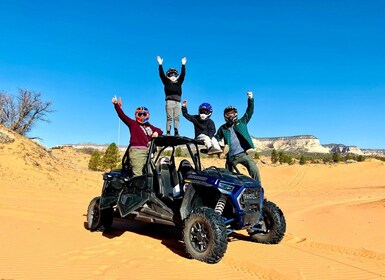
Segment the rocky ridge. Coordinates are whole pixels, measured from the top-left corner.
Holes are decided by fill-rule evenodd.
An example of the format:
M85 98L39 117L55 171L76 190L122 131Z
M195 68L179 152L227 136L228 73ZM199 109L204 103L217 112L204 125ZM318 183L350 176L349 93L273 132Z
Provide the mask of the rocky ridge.
M385 149L362 149L356 146L348 146L341 144L321 144L319 139L312 135L296 135L298 136L276 137L261 137L263 138L252 137L256 152L272 151L274 149L278 151L306 153L313 153L328 154L336 152L344 154L349 153L360 155L385 155ZM109 144L102 145L90 143L83 143L79 144L67 144L62 146L71 146L77 149L88 148L96 149L102 151L106 150ZM126 150L127 146L120 146L119 149L122 153Z

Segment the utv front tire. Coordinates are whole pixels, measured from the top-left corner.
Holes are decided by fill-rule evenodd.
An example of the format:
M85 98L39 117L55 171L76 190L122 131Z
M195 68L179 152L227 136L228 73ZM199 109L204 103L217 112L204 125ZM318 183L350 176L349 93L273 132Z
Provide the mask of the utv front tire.
M279 207L274 203L269 201L265 201L263 207L263 217L262 226L265 230L262 232L250 232L250 237L252 241L265 244L278 244L283 238L285 234L286 228L286 222L283 213Z
M220 261L227 249L227 243L226 226L221 216L215 213L213 209L206 207L202 207L193 210L189 217L185 221L183 232L183 240L185 245L186 253L192 258L204 262L213 264Z
M102 232L106 231L110 229L113 221L113 209L111 208L100 210L100 197L94 197L96 198L92 199L88 207L87 216L87 226L90 231L102 231Z

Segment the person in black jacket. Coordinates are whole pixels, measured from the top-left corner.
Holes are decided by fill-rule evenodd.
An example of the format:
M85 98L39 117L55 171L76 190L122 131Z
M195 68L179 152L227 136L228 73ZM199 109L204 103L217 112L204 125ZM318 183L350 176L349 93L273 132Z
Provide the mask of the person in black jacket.
M167 135L170 135L172 121L174 121L174 135L179 136L178 130L180 115L180 106L182 91L182 84L184 80L185 76L185 65L187 61L186 56L181 59L182 65L180 76L176 69L170 68L165 74L162 66L163 62L163 58L157 55L157 59L159 66L159 74L161 79L164 86L165 97L166 103L166 116L167 114L166 127Z
M212 106L208 103L202 103L199 107L198 115L192 115L188 114L187 105L187 101L183 101L182 108L182 113L185 118L194 124L195 139L203 141L207 149L208 154L218 154L222 152L222 150L218 142L214 137L216 130L215 125L213 121L210 117L213 111Z

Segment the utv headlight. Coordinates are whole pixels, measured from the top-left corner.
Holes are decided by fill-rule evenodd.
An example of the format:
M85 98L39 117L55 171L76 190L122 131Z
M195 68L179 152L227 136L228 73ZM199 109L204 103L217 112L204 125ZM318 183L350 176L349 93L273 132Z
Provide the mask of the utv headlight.
M220 182L222 183L219 183L218 187L226 191L231 192L233 191L234 187L235 186L228 184L224 183Z

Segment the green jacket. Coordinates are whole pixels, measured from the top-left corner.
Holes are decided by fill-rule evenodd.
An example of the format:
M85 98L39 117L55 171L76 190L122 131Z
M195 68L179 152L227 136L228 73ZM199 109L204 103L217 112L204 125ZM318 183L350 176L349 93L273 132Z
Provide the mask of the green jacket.
M253 114L254 110L254 98L250 98L252 99L248 99L248 106L244 115L239 119L236 122L233 126L234 130L237 135L239 140L242 148L246 151L255 147L253 143L250 135L247 128L247 125L251 118ZM230 146L231 144L231 134L227 124L223 124L218 130L214 137L220 142L224 138L224 143Z

